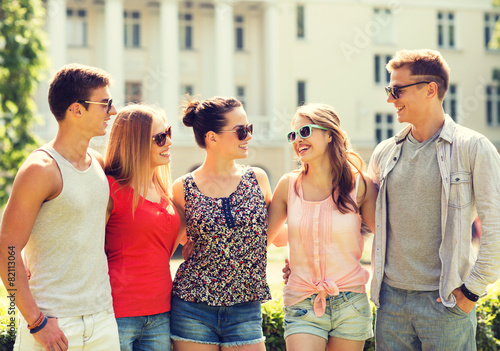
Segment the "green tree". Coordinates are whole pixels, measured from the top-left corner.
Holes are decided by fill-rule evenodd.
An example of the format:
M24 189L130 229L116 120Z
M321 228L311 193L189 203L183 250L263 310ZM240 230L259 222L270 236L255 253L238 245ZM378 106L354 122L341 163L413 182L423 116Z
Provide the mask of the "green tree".
M9 195L9 190L17 170L26 157L34 148L36 144L35 138L31 131L35 118L36 107L34 102L33 95L44 71L46 60L44 44L44 32L42 28L45 12L40 0L0 0L0 207L6 203Z

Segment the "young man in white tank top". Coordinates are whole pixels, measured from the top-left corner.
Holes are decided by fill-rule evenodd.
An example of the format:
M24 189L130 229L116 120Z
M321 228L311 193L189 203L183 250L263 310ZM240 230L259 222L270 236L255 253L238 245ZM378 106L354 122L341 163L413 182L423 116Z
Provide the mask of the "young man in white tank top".
M94 67L72 64L62 67L53 77L49 89L49 106L58 123L58 132L54 139L30 155L18 171L9 201L5 209L0 234L0 274L5 285L15 298L15 303L22 315L18 326L15 350L90 350L119 350L118 333L113 311L106 256L104 250L105 216L109 193L107 181L102 168L102 158L88 149L90 138L105 135L110 116L116 114L109 91L110 76L105 72Z

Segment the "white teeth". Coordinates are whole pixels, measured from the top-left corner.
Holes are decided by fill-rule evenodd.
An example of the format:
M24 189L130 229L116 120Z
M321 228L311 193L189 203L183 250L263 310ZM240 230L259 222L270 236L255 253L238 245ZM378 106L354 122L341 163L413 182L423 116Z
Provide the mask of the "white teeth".
M304 151L302 150L306 150L310 147L306 146L301 146L303 147L299 147L299 152Z
M404 107L405 106L401 107L396 107L396 108L398 112L402 110Z

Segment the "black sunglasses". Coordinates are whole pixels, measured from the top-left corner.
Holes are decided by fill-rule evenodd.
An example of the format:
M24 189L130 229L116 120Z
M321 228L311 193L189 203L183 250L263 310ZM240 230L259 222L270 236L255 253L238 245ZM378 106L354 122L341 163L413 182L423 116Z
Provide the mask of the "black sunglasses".
M167 136L169 138L173 137L172 136L172 130L171 126L168 126L164 132L159 133L152 136L152 140L155 141L158 147L163 147L165 144Z
M78 100L77 103L83 104L84 103L97 104L102 105L106 105L106 113L109 113L111 109L113 103L111 98L106 102L98 102L82 100Z
M403 86L393 87L387 86L389 87L385 87L385 89L387 96L392 95L393 98L397 100L398 98L399 100L399 95L401 92L400 90L405 88L420 84L424 83L427 84L432 83L428 81L422 81L420 82L419 82Z
M242 141L246 139L248 134L253 134L253 124L249 124L245 126L239 126L235 129L234 130L222 131L219 132L233 132L237 133L238 138L241 142Z
M297 132L303 140L311 136L312 132L312 128L315 128L324 130L328 130L328 128L325 128L315 124L308 124L294 131L289 132L287 135L287 139L289 143L293 143L296 139Z

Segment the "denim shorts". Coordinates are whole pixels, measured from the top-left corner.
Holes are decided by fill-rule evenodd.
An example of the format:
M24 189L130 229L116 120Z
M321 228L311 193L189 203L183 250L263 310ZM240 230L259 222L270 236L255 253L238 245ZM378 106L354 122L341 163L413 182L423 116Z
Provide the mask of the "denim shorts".
M219 345L225 347L232 347L259 343L265 340L262 330L261 304L259 301L239 304L231 306L210 306L205 303L197 303L184 301L173 294L171 302L171 338L175 341L185 341L197 343Z
M285 330L284 337L294 334L302 333L315 335L323 338L328 341L329 336L348 340L363 341L373 336L372 319L372 310L366 293L345 292L341 292L336 296L327 296L325 313L322 317L317 317L314 312L314 301L317 295L317 293L296 304L291 306L284 306L285 315L284 320Z
M126 317L116 318L120 341L120 351L126 351L140 350L157 351L170 350L171 343L170 336L170 312L144 316Z
M398 289L382 283L380 294L380 306L377 311L376 324L376 335L377 349L384 350L433 350L437 351L458 350L476 351L476 330L477 324L475 307L468 315L457 306L447 307L435 300L439 297L439 291L417 291Z

